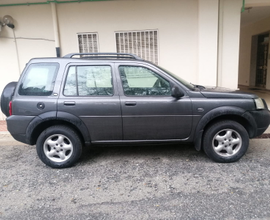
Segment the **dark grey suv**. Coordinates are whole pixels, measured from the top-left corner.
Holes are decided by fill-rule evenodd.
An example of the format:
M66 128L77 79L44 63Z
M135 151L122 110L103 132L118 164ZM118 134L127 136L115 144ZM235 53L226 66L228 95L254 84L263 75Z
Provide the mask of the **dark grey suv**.
M8 130L15 139L24 143L36 146L38 155L43 162L49 166L56 168L62 168L71 166L79 160L84 145L94 145L115 144L175 142L184 143L193 143L198 151L203 149L210 158L218 162L233 162L238 160L246 153L249 143L249 138L253 138L263 133L269 125L270 115L265 101L255 95L242 93L235 91L225 91L219 88L208 88L191 84L161 68L134 55L128 54L100 53L96 54L70 54L60 58L37 58L30 60L17 83L11 83L6 86L1 97L1 109L6 114Z

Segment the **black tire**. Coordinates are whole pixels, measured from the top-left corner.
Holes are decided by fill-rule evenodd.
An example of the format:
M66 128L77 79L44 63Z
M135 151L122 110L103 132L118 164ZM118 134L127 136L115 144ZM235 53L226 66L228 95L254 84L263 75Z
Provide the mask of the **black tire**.
M234 121L227 120L225 121L220 121L213 124L206 130L204 135L203 142L203 147L204 151L208 157L217 162L226 163L234 162L239 160L246 152L248 148L249 144L249 137L247 132L245 128L240 124Z
M37 140L36 147L37 153L42 162L49 166L53 168L65 168L73 166L79 159L82 153L82 143L79 137L75 131L70 128L66 126L52 126L43 131L40 135Z
M1 96L1 101L0 99L1 105L1 110L6 116L6 117L10 116L9 111L9 103L12 99L12 97L14 94L15 89L17 84L17 82L11 82L7 84L3 90Z

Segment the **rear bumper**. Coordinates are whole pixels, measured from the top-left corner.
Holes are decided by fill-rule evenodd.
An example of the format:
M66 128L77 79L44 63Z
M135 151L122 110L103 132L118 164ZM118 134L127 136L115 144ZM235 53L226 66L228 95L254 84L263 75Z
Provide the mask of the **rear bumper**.
M25 134L11 134L14 139L18 141L26 144L31 145L30 141L26 138Z
M30 140L26 137L26 130L29 124L33 119L35 117L31 116L21 116L11 115L13 116L9 116L6 120L7 124L7 128L10 133L14 139L20 142L31 145L30 144Z

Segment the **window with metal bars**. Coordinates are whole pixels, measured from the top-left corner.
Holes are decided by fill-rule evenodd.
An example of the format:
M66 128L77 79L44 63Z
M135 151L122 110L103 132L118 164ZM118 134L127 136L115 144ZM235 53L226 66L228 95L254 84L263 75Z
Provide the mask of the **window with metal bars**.
M135 54L144 59L152 62L156 64L158 64L158 31L156 30L150 30L146 31L137 31L121 32L117 32L115 33L116 39L116 48L118 53L130 53Z
M96 33L79 33L77 34L78 36L79 52L82 53L94 53L99 52L98 45L98 34Z

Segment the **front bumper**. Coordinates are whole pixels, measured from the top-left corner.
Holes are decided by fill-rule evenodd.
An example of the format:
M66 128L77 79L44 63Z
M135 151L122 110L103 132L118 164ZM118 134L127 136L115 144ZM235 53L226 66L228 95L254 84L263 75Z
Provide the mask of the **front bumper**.
M270 111L268 109L264 109L262 110L250 111L249 113L252 115L257 125L256 132L255 130L254 134L251 138L257 137L258 136L264 133L267 128L269 127L270 121Z

